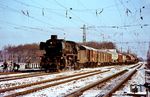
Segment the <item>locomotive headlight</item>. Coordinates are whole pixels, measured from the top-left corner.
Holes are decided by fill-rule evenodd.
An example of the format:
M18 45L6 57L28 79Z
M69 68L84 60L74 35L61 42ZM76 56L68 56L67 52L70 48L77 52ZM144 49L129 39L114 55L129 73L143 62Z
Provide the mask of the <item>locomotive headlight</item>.
M52 44L52 42L49 43Z

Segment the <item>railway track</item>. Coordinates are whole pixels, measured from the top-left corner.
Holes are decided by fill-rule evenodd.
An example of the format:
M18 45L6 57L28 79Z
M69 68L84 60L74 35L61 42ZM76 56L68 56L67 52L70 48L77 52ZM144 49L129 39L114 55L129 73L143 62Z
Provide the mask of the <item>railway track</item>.
M37 72L35 73L28 74L18 75L12 76L0 77L0 82L5 81L13 80L25 78L33 77L45 75L49 75L50 73Z
M124 83L131 78L134 73L135 75L136 69L137 69L141 67L141 65L139 66L136 65L136 66L129 67L132 69L133 67L136 68L130 71L128 70L124 70L112 75L102 79L94 83L88 85L78 90L66 95L65 97L78 97L82 95L85 91L92 90L92 89L95 90L100 90L98 94L94 96L97 97L111 97L112 93L113 93Z
M87 77L100 74L101 73L107 72L110 70L103 71L95 70L93 71L81 73L76 74L62 77L60 77L52 79L45 80L29 84L22 85L8 88L4 89L0 89L0 93L9 92L11 92L13 90L20 89L29 87L30 89L23 91L17 92L11 93L13 94L4 95L4 97L13 97L23 95L25 95L39 90L47 88L61 84L66 83L71 81L76 80ZM51 83L49 83L54 81L58 81L57 82Z
M137 70L135 69L133 70L132 70L118 77L114 80L113 79L111 83L110 81L110 84L102 88L102 91L97 95L95 96L100 97L108 97L112 96L112 95L115 91L119 89L119 86L120 88L123 84L124 83L128 81L133 75L134 74L135 74Z
M4 75L11 74L18 74L22 72L0 72L0 75Z
M67 76L59 77L52 79L45 80L31 83L30 84L26 84L17 86L7 87L9 88L0 89L0 94L1 94L5 97L12 97L24 95L32 93L37 91L40 90L54 86L55 86L69 82L73 80L76 80L84 78L95 75L105 72L109 71L110 70L102 71L104 72L97 70L93 70L95 71L86 72L78 74L71 75ZM66 79L65 81L62 81L51 83L50 82L61 80L63 80ZM74 77L76 76L78 78L67 79L73 77ZM30 88L26 90L21 91L23 90L20 90L26 88ZM120 73L124 72L127 72L127 70L125 70ZM133 67L129 67L132 68L136 66L131 66ZM19 92L14 92L17 91Z

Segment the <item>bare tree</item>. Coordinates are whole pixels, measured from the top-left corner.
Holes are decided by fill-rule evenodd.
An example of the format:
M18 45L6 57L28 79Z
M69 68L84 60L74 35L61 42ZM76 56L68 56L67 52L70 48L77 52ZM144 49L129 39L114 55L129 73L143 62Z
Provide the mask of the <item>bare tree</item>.
M98 49L115 49L116 47L116 45L114 43L110 42L103 42L99 43L99 42L92 41L90 42L82 43L78 43L84 45Z

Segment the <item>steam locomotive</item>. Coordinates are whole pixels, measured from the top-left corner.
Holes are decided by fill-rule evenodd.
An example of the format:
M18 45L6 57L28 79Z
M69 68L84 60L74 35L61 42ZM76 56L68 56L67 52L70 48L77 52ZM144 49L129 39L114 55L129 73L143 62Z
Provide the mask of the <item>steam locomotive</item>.
M107 65L124 64L132 64L138 62L138 61L137 57L132 55L133 54L127 54L127 55L119 53L115 51L112 52L107 50L101 50L92 48L87 46L81 45L78 44L72 41L67 41L63 39L57 39L57 35L51 35L51 39L49 39L45 42L40 42L40 49L45 51L45 53L41 58L41 64L40 62L41 69L45 70L46 72L51 71L59 71L65 69L71 68L74 69L78 69L88 67L97 67L103 65Z
M46 71L56 71L68 68L70 67L77 68L77 58L78 50L78 46L75 42L71 41L66 41L62 39L57 39L57 36L52 34L51 39L50 39L45 42L41 42L40 44L40 48L41 50L45 50L46 53L42 56L40 65L42 66L40 67Z

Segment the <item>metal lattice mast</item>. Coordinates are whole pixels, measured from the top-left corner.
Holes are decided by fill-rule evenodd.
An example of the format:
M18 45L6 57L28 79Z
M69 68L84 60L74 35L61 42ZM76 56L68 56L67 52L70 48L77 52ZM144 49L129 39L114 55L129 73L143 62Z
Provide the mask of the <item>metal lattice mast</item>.
M86 25L84 23L83 27L80 28L83 29L83 43L87 42L86 41Z

